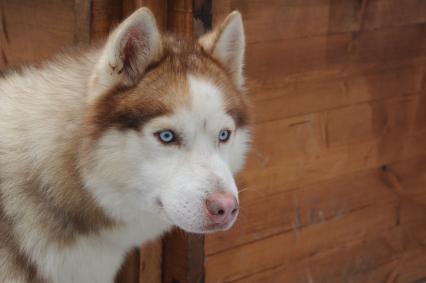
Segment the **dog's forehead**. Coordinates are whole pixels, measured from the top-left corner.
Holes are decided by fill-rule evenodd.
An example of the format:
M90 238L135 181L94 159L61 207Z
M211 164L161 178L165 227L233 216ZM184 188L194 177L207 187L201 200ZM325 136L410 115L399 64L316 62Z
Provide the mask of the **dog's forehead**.
M156 65L149 70L138 85L130 89L113 89L98 100L92 108L88 116L88 120L93 137L98 137L105 131L111 128L140 130L143 125L148 121L159 116L170 115L174 113L179 109L190 109L195 112L207 114L212 112L229 114L234 120L237 127L244 126L247 122L247 105L244 97L234 85L228 73L217 63L196 47L181 42L179 49L177 44L172 48L168 48L165 57Z
M220 114L225 113L225 103L223 91L219 86L208 80L208 78L204 77L197 76L192 74L188 74L187 78L188 84L189 95L191 103L189 109L190 107L191 112L200 116L211 116L211 114Z

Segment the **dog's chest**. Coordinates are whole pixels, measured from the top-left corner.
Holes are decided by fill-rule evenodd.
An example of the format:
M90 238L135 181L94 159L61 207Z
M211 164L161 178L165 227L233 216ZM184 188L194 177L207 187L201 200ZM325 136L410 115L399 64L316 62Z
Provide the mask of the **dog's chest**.
M38 268L42 270L42 273L48 281L65 283L86 282L112 282L115 275L118 270L126 252L131 246L124 234L121 239L115 235L103 235L100 237L88 237L80 240L70 247L61 248L49 246L44 253L42 252L38 255L32 255L38 258L37 262ZM117 245L114 240L118 241L122 240L123 245Z
M170 224L160 222L152 223L147 219L143 219L145 220L126 227L117 228L113 230L102 232L100 235L83 237L77 240L72 246L61 248L48 244L46 250L38 249L40 252L32 254L32 258L36 258L38 268L40 269L47 279L53 282L68 283L95 283L100 282L104 283L113 282L115 276L126 254L131 248L157 237L170 228Z

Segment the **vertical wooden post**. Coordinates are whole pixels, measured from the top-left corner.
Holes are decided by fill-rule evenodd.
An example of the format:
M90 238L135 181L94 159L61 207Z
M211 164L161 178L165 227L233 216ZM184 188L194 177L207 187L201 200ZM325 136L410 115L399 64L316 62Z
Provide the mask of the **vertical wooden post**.
M188 234L178 230L176 230L163 238L163 263L162 267L163 279L162 283L200 283L204 281L204 237L200 235Z
M161 268L162 260L162 240L157 240L153 242L143 246L141 249L139 272L140 272L139 277L139 282L142 283L146 282L153 283L160 283L162 279L162 272Z
M80 43L86 44L90 43L91 36L92 20L92 0L75 0L74 4L75 26L74 40L75 44L82 44Z
M124 262L121 270L119 273L116 278L116 282L119 283L135 283L139 282L140 270L140 254L139 249L136 249L131 252L128 255L125 262ZM150 281L142 281L145 282L152 282ZM153 282L155 283L155 281L151 281Z
M4 50L4 45L5 47L8 42L8 36L5 24L5 17L4 13L3 0L0 0L0 69L6 68L8 64L8 60Z
M193 0L193 35L195 39L211 29L212 27L212 4L211 0Z

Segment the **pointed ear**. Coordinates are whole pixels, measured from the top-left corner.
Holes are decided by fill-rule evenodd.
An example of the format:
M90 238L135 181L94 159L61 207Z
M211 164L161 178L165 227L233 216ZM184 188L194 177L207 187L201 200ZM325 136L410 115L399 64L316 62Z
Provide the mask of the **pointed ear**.
M90 92L99 95L112 88L118 86L130 87L138 83L149 64L159 59L162 53L162 43L161 36L157 27L155 19L151 11L146 8L141 8L136 11L116 28L109 37L99 59L91 76L89 86Z
M228 15L221 25L211 32L203 36L199 40L199 44L225 67L229 71L238 87L242 87L244 83L243 70L245 46L245 37L243 24L241 15L237 10Z

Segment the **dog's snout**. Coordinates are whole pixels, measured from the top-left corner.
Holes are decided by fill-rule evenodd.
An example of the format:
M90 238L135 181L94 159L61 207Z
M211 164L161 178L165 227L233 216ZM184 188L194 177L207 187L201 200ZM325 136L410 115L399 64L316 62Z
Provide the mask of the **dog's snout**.
M239 208L237 200L232 194L228 193L212 193L207 197L206 202L206 206L210 219L216 224L228 224L234 219L237 214Z

